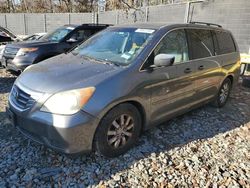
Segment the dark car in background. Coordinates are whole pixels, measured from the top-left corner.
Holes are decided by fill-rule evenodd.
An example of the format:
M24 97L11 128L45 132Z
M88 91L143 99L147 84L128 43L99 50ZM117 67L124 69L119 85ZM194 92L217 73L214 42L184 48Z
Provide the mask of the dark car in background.
M69 53L48 59L42 63L28 67L16 80L9 97L9 109L7 109L10 118L14 125L26 136L55 149L67 153L76 153L86 151L96 150L105 156L112 157L122 154L132 147L136 142L142 131L167 120L210 102L219 107L225 106L233 85L237 83L240 72L240 57L239 50L231 32L215 25L209 26L202 24L179 24L167 25L158 23L156 24L140 24L110 27L92 37Z
M4 51L3 56L2 64L7 70L11 70L17 72L21 72L27 67L32 64L35 64L41 61L68 51L87 39L92 35L104 29L110 25L104 24L85 24L81 25L67 25L63 26L48 34L44 36L37 41L29 41L10 44L7 45Z

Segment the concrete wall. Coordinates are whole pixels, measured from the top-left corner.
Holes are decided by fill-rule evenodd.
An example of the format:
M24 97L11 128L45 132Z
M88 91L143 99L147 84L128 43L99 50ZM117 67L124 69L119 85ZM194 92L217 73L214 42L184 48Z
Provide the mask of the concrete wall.
M28 14L30 15L25 14L24 17L26 25L25 24L26 30L25 28L25 33L31 34L32 33L36 33L43 32L45 29L45 15L35 14Z
M44 32L49 32L63 25L72 23L73 24L92 23L93 21L93 17L92 13L57 13L37 14L31 13L25 14L19 13L17 14L0 14L0 26L5 27L6 27L10 30L16 34L22 35L26 35L35 33Z
M165 22L166 24L177 23L183 23L189 16L189 20L215 23L220 24L224 27L232 31L239 45L241 52L246 53L250 52L250 0L211 0L201 3L194 3L190 5L189 12L187 8L189 6L185 3L144 7L139 11L131 10L127 12L121 10L104 12L99 14L98 19L96 18L95 14L89 13L77 13L33 14L0 14L0 25L9 29L18 34L29 34L39 32L48 32L62 25L72 23L72 24L93 23L97 20L101 23L118 24L123 24L137 22Z
M169 24L174 23L183 23L184 21L186 8L187 4L177 4L175 5L169 5L151 6L149 7L148 12L149 15L148 20L150 22L164 22Z

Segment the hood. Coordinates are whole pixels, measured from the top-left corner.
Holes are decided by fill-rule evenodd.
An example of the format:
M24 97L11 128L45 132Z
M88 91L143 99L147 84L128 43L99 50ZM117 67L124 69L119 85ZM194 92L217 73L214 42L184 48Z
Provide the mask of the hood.
M58 44L58 42L45 41L41 40L36 40L38 41L25 41L14 43L8 45L8 47L19 48L35 47L39 47L45 45L51 45Z
M40 63L32 66L25 70L17 79L16 83L35 91L52 94L61 91L92 86L96 86L100 82L107 78L111 75L116 73L123 68L117 66L89 61L84 58L70 54L63 54L58 56L51 58Z

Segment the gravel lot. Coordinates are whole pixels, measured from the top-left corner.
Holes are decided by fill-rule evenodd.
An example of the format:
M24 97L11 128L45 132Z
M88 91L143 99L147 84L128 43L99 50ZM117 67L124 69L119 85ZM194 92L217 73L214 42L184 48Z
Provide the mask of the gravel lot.
M136 147L123 156L113 159L106 159L100 156L94 154L86 155L76 158L71 158L48 149L25 138L19 133L8 123L5 113L5 107L7 103L7 96L16 77L0 69L0 187L84 187L88 186L111 187L217 187L250 187L250 89L244 88L239 85L233 93L227 105L221 109L217 109L208 105L193 111L187 114L167 122L144 133Z

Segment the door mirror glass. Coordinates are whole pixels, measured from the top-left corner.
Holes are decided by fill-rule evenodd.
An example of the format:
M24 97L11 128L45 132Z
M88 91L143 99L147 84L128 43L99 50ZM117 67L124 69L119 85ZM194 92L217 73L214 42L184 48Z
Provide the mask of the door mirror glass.
M164 67L169 66L173 64L175 60L175 56L168 54L157 54L159 55L155 56L154 61L154 66L157 67Z
M74 43L78 41L74 38L71 38L66 41L68 43Z

